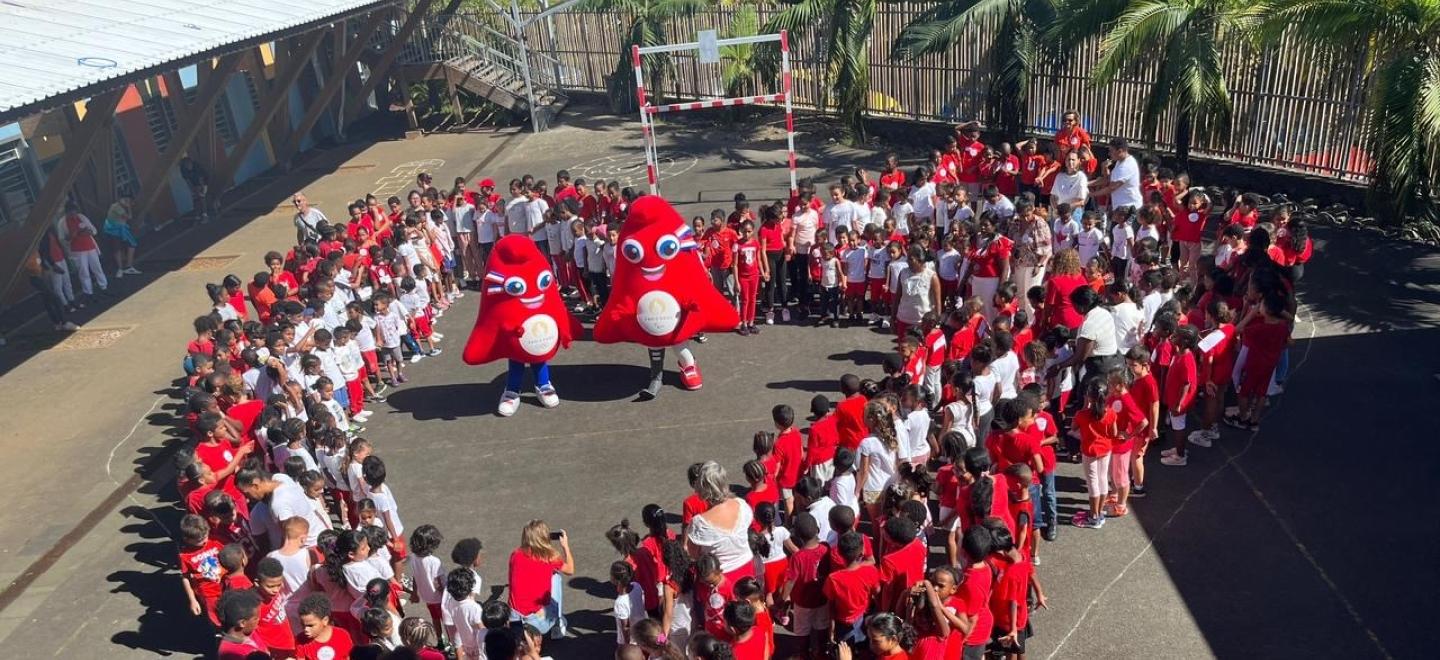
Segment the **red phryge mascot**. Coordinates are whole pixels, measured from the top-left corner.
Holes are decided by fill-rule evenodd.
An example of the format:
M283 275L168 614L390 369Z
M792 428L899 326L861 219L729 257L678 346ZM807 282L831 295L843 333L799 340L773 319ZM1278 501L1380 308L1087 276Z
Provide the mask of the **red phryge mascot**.
M634 200L620 231L615 269L610 296L594 328L594 338L601 343L632 342L648 346L651 371L650 385L640 394L645 398L657 397L661 383L665 349L670 348L677 358L684 387L691 390L699 389L703 381L694 357L687 344L696 334L734 330L739 321L737 311L715 288L700 258L695 235L669 203L657 196L647 195Z
M464 350L463 359L467 364L478 365L504 358L509 362L507 384L498 407L499 415L512 416L518 408L525 367L530 365L535 377L537 393L544 407L553 408L559 404L559 398L550 380L548 363L562 347L568 348L583 327L566 310L547 261L531 238L524 234L510 234L496 242L485 265L484 287L476 322Z

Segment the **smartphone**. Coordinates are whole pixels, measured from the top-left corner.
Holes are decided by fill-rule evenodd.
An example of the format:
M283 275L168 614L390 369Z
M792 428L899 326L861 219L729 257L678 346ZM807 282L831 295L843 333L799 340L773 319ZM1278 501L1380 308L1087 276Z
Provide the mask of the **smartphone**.
M551 531L548 537L552 540L560 540L565 534L564 530Z

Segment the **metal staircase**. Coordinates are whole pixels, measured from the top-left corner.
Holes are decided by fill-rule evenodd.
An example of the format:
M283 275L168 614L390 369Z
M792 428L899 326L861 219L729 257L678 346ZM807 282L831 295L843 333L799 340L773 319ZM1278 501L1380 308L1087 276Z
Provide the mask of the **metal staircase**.
M529 116L536 132L543 131L570 100L564 91L565 72L558 60L524 45L510 35L487 23L484 17L457 14L426 17L399 54L397 65L405 68L412 79L442 79L457 88L485 99L520 116ZM530 84L527 90L526 78L528 70Z

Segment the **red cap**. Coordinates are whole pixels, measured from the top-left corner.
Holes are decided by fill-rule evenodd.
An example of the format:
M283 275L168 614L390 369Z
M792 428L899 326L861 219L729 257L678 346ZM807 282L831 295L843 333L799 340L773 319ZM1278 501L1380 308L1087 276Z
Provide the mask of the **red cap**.
M495 188L495 183L493 179L488 178L481 180L477 185L482 188L487 187Z

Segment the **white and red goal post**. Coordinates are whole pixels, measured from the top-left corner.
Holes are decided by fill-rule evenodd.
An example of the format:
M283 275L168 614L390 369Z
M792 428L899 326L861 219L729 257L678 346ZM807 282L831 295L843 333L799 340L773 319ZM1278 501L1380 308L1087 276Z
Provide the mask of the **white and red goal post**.
M651 105L647 97L643 74L643 56L648 54L700 50L702 45L700 41L647 47L632 46L632 55L643 136L647 178L651 194L658 194L658 159L654 129L654 115L666 113L746 105L783 103L786 123L790 192L792 196L798 194L797 162L794 144L794 126L792 104L792 80L788 39L788 30L773 34L718 39L713 42L716 47L774 42L779 41L781 52L782 90L777 93L738 97L710 99L661 105Z

